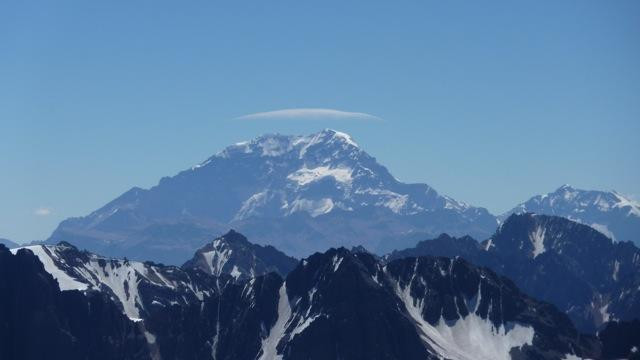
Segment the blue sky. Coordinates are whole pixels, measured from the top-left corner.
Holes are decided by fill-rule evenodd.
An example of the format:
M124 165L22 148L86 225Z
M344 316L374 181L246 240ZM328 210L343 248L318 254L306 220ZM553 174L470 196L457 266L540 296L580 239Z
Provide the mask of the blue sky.
M440 192L499 213L537 193L550 192L565 182L586 189L613 189L638 197L640 190L640 1L414 1L410 2L344 1L43 1L8 1L0 5L0 232L0 237L23 241L46 238L63 218L87 214L133 186L152 187L162 176L173 175L231 144L267 132L305 134L329 127L350 133L358 143L403 181L428 183ZM331 117L236 119L247 114L290 108L319 108L366 113L382 119Z

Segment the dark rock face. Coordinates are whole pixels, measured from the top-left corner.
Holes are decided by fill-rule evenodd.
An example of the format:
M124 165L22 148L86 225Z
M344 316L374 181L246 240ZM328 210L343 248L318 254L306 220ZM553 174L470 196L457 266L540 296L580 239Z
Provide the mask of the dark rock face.
M220 291L198 304L160 308L144 322L154 335L164 356L186 358L245 359L272 359L279 355L284 359L436 359L442 356L459 359L505 359L510 357L522 359L557 359L569 354L594 357L599 355L599 344L595 338L579 334L566 316L550 305L538 302L519 292L512 283L488 270L478 268L460 259L433 258L401 259L385 265L367 253L353 253L343 249L332 249L322 254L318 253L304 260L283 280L276 274L259 276L250 280L228 283Z
M288 256L271 246L263 246L250 243L242 234L232 230L198 250L192 259L184 264L182 269L199 269L208 274L218 276L224 273L231 275L235 279L246 279L271 272L275 272L284 278L298 263L297 259Z
M426 324L422 328L434 327L441 329L451 324L453 336L439 342L443 344L455 344L444 355L450 357L465 355L469 358L487 359L508 358L501 350L508 344L513 347L505 352L514 358L561 358L567 354L588 355L593 356L598 353L598 345L592 337L580 335L568 318L551 305L534 300L520 292L512 282L486 269L478 268L461 259L421 257L394 261L386 265L387 271L396 282L396 287L410 309L412 302ZM466 343L471 337L477 340ZM438 345L439 341L433 340L433 345Z
M203 302L186 305L176 305L154 309L145 323L151 333L153 333L163 358L198 359L255 359L261 347L261 339L267 336L268 329L274 324L277 313L278 292L283 280L276 274L268 274L243 283L228 283L220 288L219 292L209 297L205 298Z
M7 248L0 244L0 359L150 359L147 343L143 334L136 324L125 317L117 306L101 293L95 292L85 295L78 291L60 291L56 280L46 271L37 257L25 250L18 251L16 255L11 254Z
M625 322L613 321L609 323L598 333L598 337L601 341L603 345L602 350L602 359L640 359L640 320L634 320L630 322Z
M278 350L289 359L307 358L316 359L350 358L383 359L387 358L402 359L416 359L435 358L423 344L412 321L406 314L392 289L374 280L374 276L384 276L382 267L372 256L364 253L351 253L344 249L332 250L322 254L316 254L307 259L288 276L286 282L286 292L291 308L290 324L283 333Z
M196 250L215 236L235 228L257 243L272 245L292 256L301 257L332 247L362 245L379 254L415 244L416 236L434 236L442 232L458 235L469 234L481 238L489 237L497 225L496 218L485 209L470 206L439 194L427 184L404 184L395 179L386 168L360 148L348 135L330 129L306 136L265 135L248 142L230 146L200 164L171 177L162 178L158 185L148 189L133 188L116 199L85 217L68 219L62 222L48 240L48 244L68 241L80 247L108 256L158 261L176 266L191 258Z
M470 238L454 238L444 235L436 239L422 242L413 248L395 252L386 257L390 260L410 256L432 255L439 256L460 256L476 264L489 267L495 271L510 278L525 292L539 299L550 302L569 315L579 329L592 333L604 323L612 319L630 320L640 316L640 250L629 242L613 243L610 239L590 227L559 217L525 214L510 216L491 238L479 244Z
M62 242L57 245L37 245L25 247L22 251L34 252L44 265L46 271L56 274L62 290L98 291L108 296L125 315L134 320L145 318L152 307L174 304L195 304L218 289L219 280L199 271L188 269L183 270L174 266L166 266L149 262L140 262L118 259L107 258L78 249L66 242Z
M22 323L2 312L0 319L13 321L3 328L18 334L27 334L19 344L30 345L29 331L42 328L61 346L59 351L78 351L62 358L79 358L88 350L101 349L108 340L110 348L101 353L105 358L202 359L392 359L561 359L569 354L589 358L601 358L601 343L596 337L580 334L565 314L549 304L538 301L524 294L509 280L488 269L477 267L460 258L428 257L410 257L386 261L359 249L352 251L341 248L315 254L297 263L284 279L275 272L253 277L214 276L197 269L184 269L156 264L104 258L62 243L56 246L39 246L18 250L14 256L7 249L0 253L0 263L3 273L17 269L25 281L35 281L33 286L16 285L9 275L0 278L0 289L13 303L0 309L19 309L15 299L26 299L29 311L15 312L29 320ZM607 340L612 354L627 350L634 339L620 344ZM7 353L7 358L38 358L40 354L23 353ZM63 338L69 334L76 340L71 346ZM15 259L27 260L30 267L18 264ZM41 308L55 314L43 318ZM55 285L55 291L44 291L45 297L38 293ZM58 290L55 278L66 291ZM17 351L2 346L1 351ZM26 288L35 293L24 294Z
M568 185L563 185L555 191L544 195L538 195L519 205L506 213L499 216L499 220L504 220L512 214L532 213L555 216L560 216L591 226L608 237L618 241L631 241L640 247L640 204L614 191L608 192L576 189Z

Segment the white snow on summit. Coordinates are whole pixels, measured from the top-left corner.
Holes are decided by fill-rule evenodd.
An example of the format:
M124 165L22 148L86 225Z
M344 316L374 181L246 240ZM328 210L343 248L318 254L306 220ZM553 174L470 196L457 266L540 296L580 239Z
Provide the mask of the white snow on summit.
M592 227L614 241L631 241L639 243L635 235L640 228L640 204L614 191L600 191L575 189L569 185L564 185L553 192L535 196L517 206L511 210L499 216L500 221L504 221L510 214L515 213L519 214L528 212L547 215L560 216Z
M625 197L618 193L614 191L613 194L618 200L612 207L619 208L624 208L622 209L628 208L628 216L632 216L640 217L640 203L637 202Z
M350 183L352 179L351 175L352 173L352 169L346 168L331 168L327 166L322 166L311 169L303 168L298 170L288 175L287 179L295 182L299 185L302 186L326 177L333 177L337 181L343 183Z

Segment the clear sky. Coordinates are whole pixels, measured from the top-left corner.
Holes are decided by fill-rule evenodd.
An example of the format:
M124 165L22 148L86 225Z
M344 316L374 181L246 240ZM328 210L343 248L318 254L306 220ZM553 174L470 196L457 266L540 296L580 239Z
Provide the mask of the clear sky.
M157 0L55 1L6 0L0 7L0 236L20 242L46 238L63 218L87 214L133 186L151 187L161 178L192 166L230 144L267 132L306 134L328 127L347 132L402 181L428 183L440 192L499 214L535 194L550 192L565 182L586 189L614 189L637 198L640 192L640 1L299 1L161 1ZM246 114L290 108L322 108L366 113L383 119L324 117L236 119Z

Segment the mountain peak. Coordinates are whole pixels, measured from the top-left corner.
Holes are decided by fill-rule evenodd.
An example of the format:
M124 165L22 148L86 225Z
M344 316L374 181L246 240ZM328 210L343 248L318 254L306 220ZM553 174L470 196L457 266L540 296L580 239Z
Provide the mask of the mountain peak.
M229 146L191 169L194 170L205 166L213 162L217 159L230 159L250 157L261 158L281 158L289 160L318 161L326 162L348 158L357 159L363 152L349 134L328 128L319 132L308 135L286 135L275 133L261 135L249 141L242 141Z
M251 243L245 236L232 229L224 235L215 239L198 250L191 260L187 261L182 268L196 268L213 275L218 276L224 273L229 274L237 280L241 278L245 279L270 272L275 272L284 276L296 266L298 261L294 258L288 256L271 246L263 246Z
M382 253L419 238L446 232L456 236L470 234L478 238L489 236L496 226L496 219L485 209L473 207L440 194L426 184L409 184L398 181L384 166L358 146L349 134L331 129L325 129L309 135L268 134L229 146L199 165L171 177L162 178L158 185L147 190L131 190L86 217L65 221L51 238L50 243L66 239L79 244L99 234L93 250L117 256L142 257L137 254L131 255L125 239L148 244L162 242L169 248L181 251L181 257L166 250L152 260L176 264L184 262L208 239L211 233L220 234L232 227L239 230L258 243L275 245L290 254L301 257L330 247L362 245L377 253ZM176 236L185 238L180 245L174 240ZM110 239L116 239L117 244L112 244Z
M555 192L569 191L576 190L569 184L564 184L560 186Z
M640 204L626 197L615 191L601 191L576 189L566 183L554 191L546 194L534 196L506 213L500 216L501 221L505 219L511 214L516 213L520 214L528 212L547 215L561 216L590 226L612 239L618 241L634 241L637 245L640 241L637 236L640 225Z

